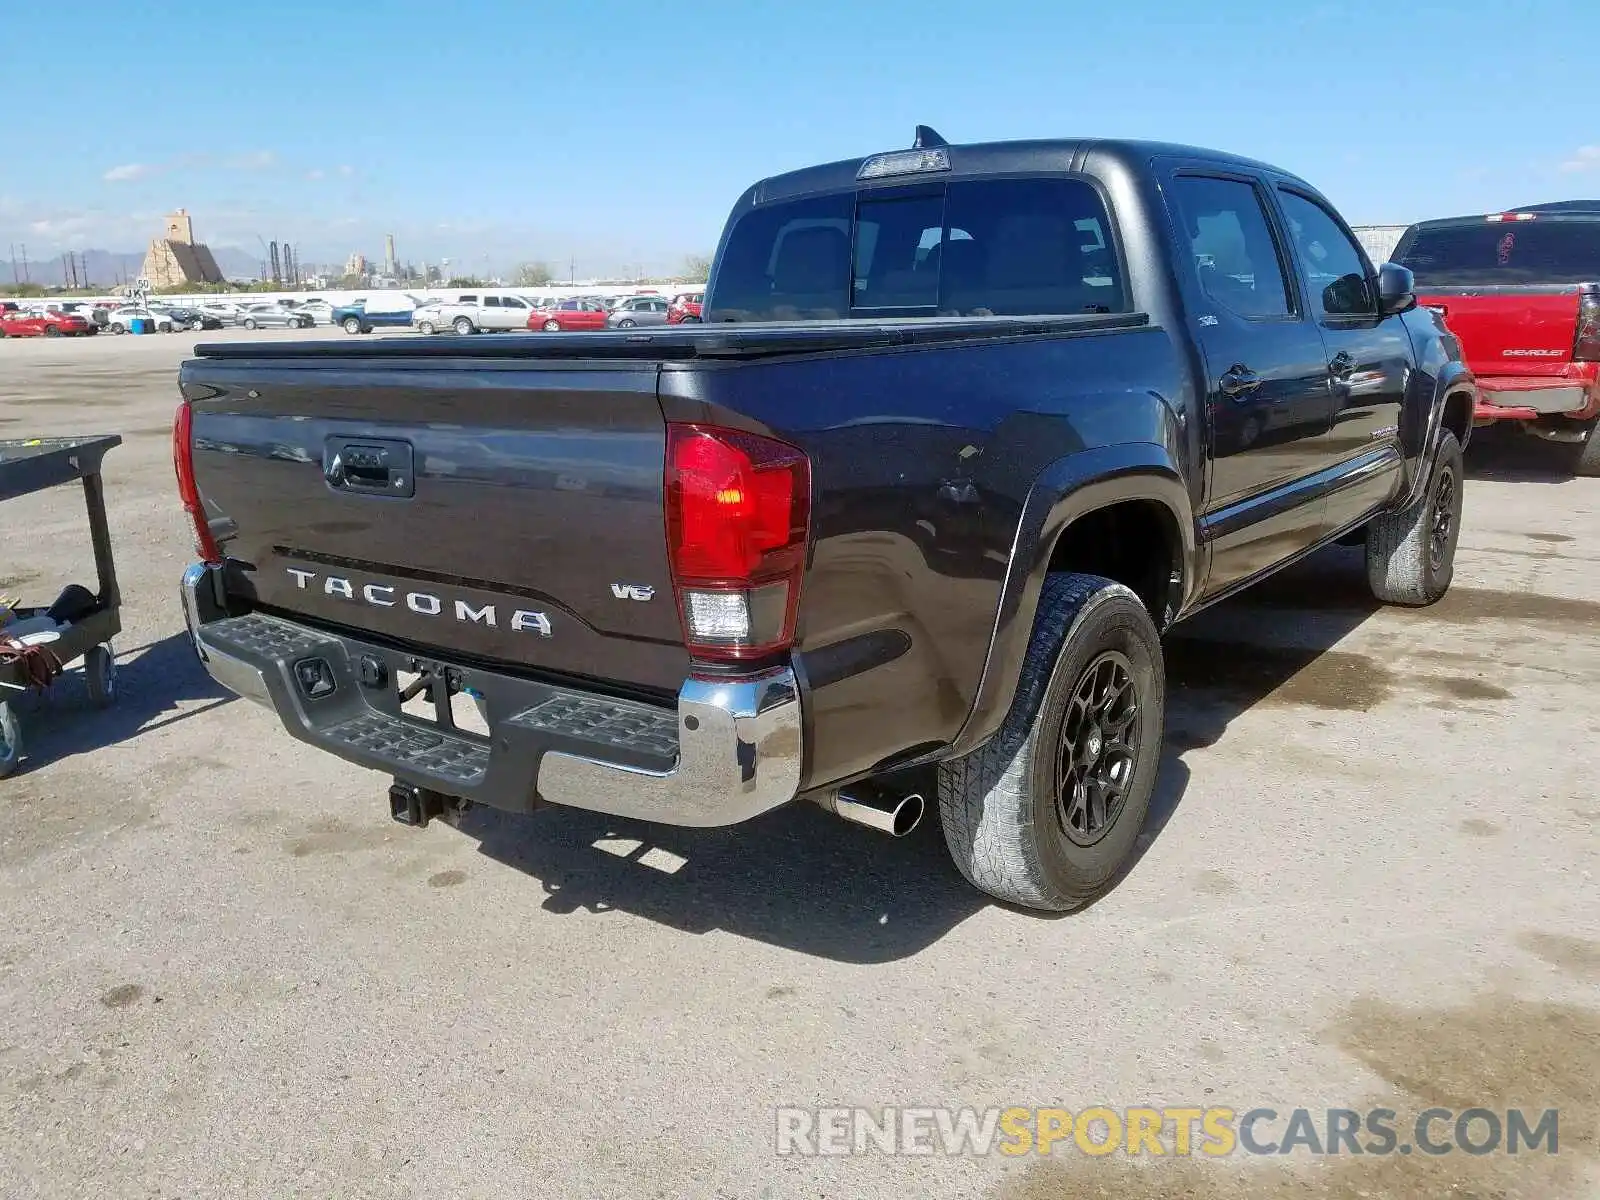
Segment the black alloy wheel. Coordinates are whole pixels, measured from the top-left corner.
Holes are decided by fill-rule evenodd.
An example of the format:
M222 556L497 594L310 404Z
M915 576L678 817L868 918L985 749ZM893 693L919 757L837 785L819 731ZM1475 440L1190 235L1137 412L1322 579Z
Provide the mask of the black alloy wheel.
M1428 551L1430 566L1435 571L1440 569L1449 555L1455 520L1455 500L1456 482L1453 470L1443 467L1436 482L1430 516Z
M1091 846L1105 836L1121 814L1140 750L1140 698L1131 662L1120 651L1106 651L1091 661L1079 677L1063 717L1059 744L1056 795L1056 817L1062 833L1077 846Z

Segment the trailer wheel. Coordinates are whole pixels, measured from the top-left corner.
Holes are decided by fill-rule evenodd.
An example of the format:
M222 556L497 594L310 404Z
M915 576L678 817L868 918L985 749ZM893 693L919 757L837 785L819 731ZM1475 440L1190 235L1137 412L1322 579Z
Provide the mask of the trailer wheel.
M110 643L92 646L84 657L85 684L90 702L95 708L106 708L115 702L117 693L115 653Z
M16 770L22 759L22 743L19 724L14 707L10 702L0 702L0 778L8 777Z

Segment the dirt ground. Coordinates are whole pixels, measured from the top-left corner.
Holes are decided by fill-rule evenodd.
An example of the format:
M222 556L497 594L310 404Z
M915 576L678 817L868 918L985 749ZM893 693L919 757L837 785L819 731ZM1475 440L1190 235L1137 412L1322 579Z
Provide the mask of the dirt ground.
M463 829L406 830L388 819L384 779L293 742L268 712L229 697L201 672L182 634L176 587L191 543L174 496L169 442L176 367L199 335L0 343L0 437L120 432L104 473L125 607L118 706L92 711L74 673L45 700L21 702L29 761L0 787L8 812L0 844L0 1194L10 1197L878 1197L1277 1196L1592 1196L1600 1185L1600 941L1595 746L1600 716L1600 480L1568 479L1543 444L1481 437L1473 448L1455 590L1428 611L1378 610L1365 599L1359 555L1336 549L1174 633L1168 756L1141 859L1118 889L1080 915L1048 920L990 904L955 875L934 822L895 842L800 806L730 830L683 831L552 809L524 819L474 811ZM1094 1159L1065 1144L1053 1155L799 1157L774 1152L777 1105L1128 1107L1562 1109L1559 1154ZM79 490L63 488L0 506L0 590L39 603L93 571Z

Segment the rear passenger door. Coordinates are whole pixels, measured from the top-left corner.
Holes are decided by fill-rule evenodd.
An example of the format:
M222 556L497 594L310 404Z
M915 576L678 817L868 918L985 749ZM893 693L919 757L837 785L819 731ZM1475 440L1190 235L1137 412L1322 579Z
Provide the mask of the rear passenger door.
M1331 465L1326 436L1333 410L1321 333L1305 305L1265 180L1252 174L1178 166L1164 179L1177 246L1176 263L1204 364L1211 454L1200 532L1211 545L1211 569L1205 593L1214 594L1250 578L1319 540L1323 529L1323 501L1309 477Z
M477 323L481 329L493 331L504 328L503 319L504 311L500 297L492 294L483 295L481 306L479 310Z
M1330 459L1344 468L1329 495L1326 517L1328 533L1354 523L1387 500L1401 483L1400 416L1413 349L1400 316L1379 316L1374 273L1358 243L1328 206L1313 194L1282 184L1277 195L1285 226L1307 288L1306 304L1319 323L1326 354L1332 406L1332 423L1326 444Z

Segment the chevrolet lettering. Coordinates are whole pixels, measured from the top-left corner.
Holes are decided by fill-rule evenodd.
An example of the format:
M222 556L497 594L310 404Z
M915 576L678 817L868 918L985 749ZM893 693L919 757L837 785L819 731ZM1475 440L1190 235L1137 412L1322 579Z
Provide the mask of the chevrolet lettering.
M1160 638L1171 626L1330 543L1360 548L1360 579L1379 602L1428 606L1451 586L1477 387L1445 322L1417 304L1410 271L1371 261L1342 218L1309 183L1265 163L1188 146L1090 139L954 145L918 126L911 149L828 163L755 183L732 207L697 324L507 339L473 337L201 344L182 370L174 446L177 481L201 554L182 579L188 623L212 677L277 711L287 734L386 776L393 817L414 826L478 803L518 812L554 804L679 827L731 826L796 800L892 836L911 832L936 788L943 842L970 883L1013 904L1054 911L1082 908L1115 884L1134 860L1162 764L1166 686ZM342 451L348 477L333 487L321 469Z
M439 595L417 591L402 591L393 584L361 583L345 577L323 576L317 572L286 567L299 589L315 588L325 595L360 601L381 608L404 607L421 616L436 617L449 613L458 621L480 624L493 628L500 625L501 613L495 604L473 604L460 598L448 605ZM505 626L515 632L530 631L549 638L552 632L547 615L543 612L515 609L509 616Z

